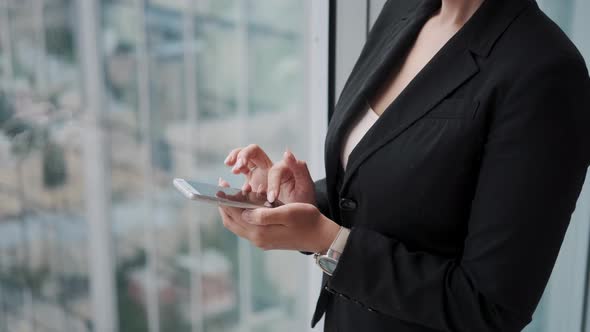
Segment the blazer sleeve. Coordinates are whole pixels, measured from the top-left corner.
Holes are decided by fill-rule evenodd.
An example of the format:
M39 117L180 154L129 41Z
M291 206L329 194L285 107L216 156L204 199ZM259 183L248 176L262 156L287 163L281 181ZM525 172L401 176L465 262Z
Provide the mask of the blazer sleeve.
M314 186L316 198L316 205L321 213L326 216L330 218L330 211L328 198L327 194L327 190L326 179L324 178L314 182Z
M411 251L397 239L366 228L357 227L352 229L342 256L326 289L372 310L437 330L462 332L519 331L529 323L550 275L586 175L590 148L588 136L590 88L586 66L568 58L525 71L504 93L505 97L490 115L490 122L484 147L475 195L472 203L462 257L443 257L426 252Z

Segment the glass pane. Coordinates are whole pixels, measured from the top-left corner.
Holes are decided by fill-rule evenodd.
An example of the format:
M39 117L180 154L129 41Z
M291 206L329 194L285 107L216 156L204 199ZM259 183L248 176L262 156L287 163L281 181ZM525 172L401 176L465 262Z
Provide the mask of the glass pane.
M103 2L103 33L108 44L105 48L107 82L118 89L109 92L109 128L112 132L111 160L113 212L113 228L117 241L117 290L120 330L205 331L257 330L269 324L281 324L295 331L302 327L302 312L294 305L301 301L297 287L303 287L303 282L285 278L285 267L303 270L303 257L281 253L264 254L238 239L222 227L215 207L185 201L170 185L172 178L182 176L215 183L218 176L225 176L237 186L242 179L232 177L223 165L223 159L232 148L254 142L261 144L276 158L288 144L305 156L305 141L295 143L295 135L277 135L281 130L285 133L303 131L306 121L302 106L305 101L302 72L305 67L304 36L306 24L302 5L286 7L269 4L267 9L278 15L294 15L297 26L276 22L254 22L249 9L256 3L238 1L194 2L151 1ZM274 122L273 129L266 125Z
M88 227L85 218L85 207L82 147L81 114L81 92L79 88L79 65L76 57L75 30L71 14L72 2L63 0L31 1L5 1L0 4L0 80L1 84L0 95L0 331L86 331L92 319L90 309L88 263L86 248Z
M587 179L573 216L560 253L550 280L539 306L533 317L533 322L527 327L526 332L581 331L584 317L584 296L588 247L588 239L590 230L588 216L590 209L590 185ZM587 17L590 13L590 3L584 0L543 0L538 3L544 11L564 30L582 52L586 59L590 59L590 40L586 34L590 27Z
M90 209L96 201L104 202L104 215L98 221L107 225L112 242L113 257L112 288L116 316L113 324L121 331L301 331L307 328L307 258L299 253L263 252L238 239L223 227L216 207L185 200L171 185L175 176L215 183L220 175L238 187L243 179L232 175L222 163L230 149L257 142L277 161L288 146L301 159L309 159L307 82L308 60L308 1L232 0L96 0L97 39L99 53L89 54L84 48L80 17L81 0L0 0L0 331L94 331L102 323L93 314L91 287L95 282L103 285L108 276L91 274L93 253L88 251L88 242L98 241ZM87 158L96 133L107 138L98 159ZM88 91L86 71L90 67L99 68L97 91ZM94 96L103 103L99 110L90 110ZM105 172L97 177L92 170Z

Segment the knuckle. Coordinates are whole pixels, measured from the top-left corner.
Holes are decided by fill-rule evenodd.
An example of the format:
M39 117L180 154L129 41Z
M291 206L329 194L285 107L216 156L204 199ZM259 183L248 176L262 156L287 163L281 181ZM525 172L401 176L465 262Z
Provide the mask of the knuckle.
M277 170L278 170L278 166L276 164L274 165L269 169L267 174L268 174L269 179L270 179L276 176Z
M234 158L239 155L239 154L242 149L243 148L237 148L232 150L231 150L228 155L228 156L232 156L230 157Z
M280 170L277 168L274 167L269 171L268 176L269 183L277 180L280 176Z
M261 210L258 215L254 218L255 223L263 225L266 221L268 216L268 214L266 210Z
M262 223L262 219L258 216L256 216L252 218L251 223L255 225L261 225Z
M249 148L249 146L247 146L240 148L240 150L238 151L238 155L241 155L239 156L246 154L248 152Z
M250 212L248 216L246 216L242 215L242 219L247 222L254 224L256 224L258 219L258 216L256 212L252 211L253 212ZM254 235L254 230L253 233Z
M306 214L309 214L314 217L317 215L319 215L319 210L314 206L310 204L304 204L302 208L303 208L304 212L306 212Z
M251 144L247 146L243 151L244 156L253 156L257 154L261 150L259 146L255 144Z
M278 174L283 174L289 170L288 166L283 162L282 162L277 166L277 170L276 168Z
M271 177L279 179L285 174L289 171L288 167L285 163L281 161L273 166L270 171L269 174Z

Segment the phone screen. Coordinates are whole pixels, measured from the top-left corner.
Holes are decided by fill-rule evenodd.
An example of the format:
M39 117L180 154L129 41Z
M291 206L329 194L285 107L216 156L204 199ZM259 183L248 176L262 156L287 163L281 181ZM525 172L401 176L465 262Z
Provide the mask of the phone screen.
M217 186L196 181L180 180L181 183L184 182L189 186L194 195L193 199L197 199L215 202L221 204L244 208L274 207L282 205L278 200L272 203L268 202L266 198L266 193L248 192L244 192L240 189ZM177 184L175 179L175 185Z

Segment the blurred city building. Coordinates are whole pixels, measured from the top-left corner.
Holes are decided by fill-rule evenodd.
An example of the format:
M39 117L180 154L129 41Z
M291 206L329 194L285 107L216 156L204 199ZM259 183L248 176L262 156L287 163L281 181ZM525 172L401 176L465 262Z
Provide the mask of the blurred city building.
M120 331L300 331L307 326L307 286L305 257L292 253L261 253L223 229L216 208L187 201L171 187L171 178L181 176L215 182L220 175L239 186L241 179L231 175L222 163L231 148L259 141L276 159L287 146L305 160L307 152L307 127L308 1L174 0L106 0L89 2L73 0L0 0L0 275L0 332L92 331L110 324ZM115 322L103 322L94 317L92 284L110 285ZM103 256L89 249L89 242L94 241L96 220L108 225L111 248L103 248L112 263L102 271L95 266ZM93 206L106 208L100 216L92 215ZM91 38L98 54L84 46ZM90 142L96 133L105 140Z

